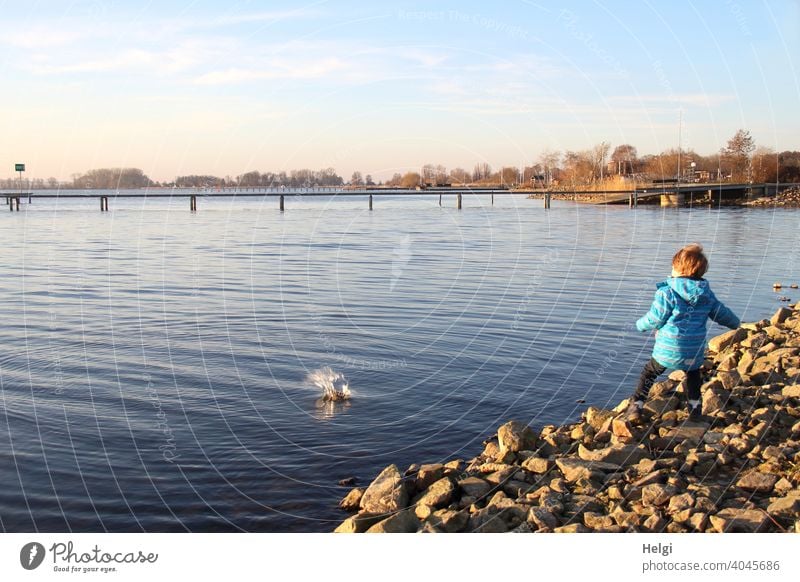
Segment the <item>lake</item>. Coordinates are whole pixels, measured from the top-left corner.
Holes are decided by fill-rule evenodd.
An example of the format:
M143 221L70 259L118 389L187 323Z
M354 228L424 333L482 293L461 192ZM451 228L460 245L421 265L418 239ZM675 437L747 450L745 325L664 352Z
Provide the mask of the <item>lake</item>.
M605 207L557 202L546 212L540 200L511 197L465 196L461 212L449 195L440 209L437 199L410 195L377 198L371 213L363 197L286 198L286 213L278 212L276 198L198 199L199 212L190 214L187 199L110 199L111 212L100 213L98 200L35 200L18 212L0 212L3 245L0 284L3 300L0 364L0 529L7 531L330 531L347 516L335 506L349 490L337 481L353 476L364 486L386 465L468 459L481 451L481 441L512 417L539 426L576 420L587 405L612 406L629 395L652 346L652 335L637 333L631 324L648 309L656 283L669 275L671 255L684 243L701 241L709 254L711 287L744 321L769 317L780 306L779 295L800 299L797 290L772 291L773 282L800 283L800 212L786 209L680 209ZM319 390L306 375L325 366L346 375L354 395L348 403L318 407ZM724 331L711 323L710 336Z

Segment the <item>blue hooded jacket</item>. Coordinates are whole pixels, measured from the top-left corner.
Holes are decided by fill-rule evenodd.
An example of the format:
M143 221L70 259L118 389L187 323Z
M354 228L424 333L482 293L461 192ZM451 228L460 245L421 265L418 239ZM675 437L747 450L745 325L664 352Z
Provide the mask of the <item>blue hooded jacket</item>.
M657 362L668 369L691 370L699 368L704 360L706 329L706 323L709 318L721 325L734 329L740 326L740 320L732 311L716 298L705 279L694 279L686 277L672 277L658 284L653 303L648 313L636 322L636 327L640 331L658 330L652 356Z

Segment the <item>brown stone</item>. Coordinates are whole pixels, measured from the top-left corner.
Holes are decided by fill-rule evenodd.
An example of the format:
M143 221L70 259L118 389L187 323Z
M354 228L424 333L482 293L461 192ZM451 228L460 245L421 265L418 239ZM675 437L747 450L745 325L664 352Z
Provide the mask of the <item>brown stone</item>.
M366 531L375 524L385 519L387 514L371 514L363 512L348 518L334 530L334 533L362 533Z
M477 477L467 477L457 482L458 487L462 490L465 495L479 499L489 493L492 487L489 483L484 480Z
M694 506L695 500L694 496L690 493L685 493L674 496L670 499L668 509L670 513L678 512Z
M604 462L588 461L582 459L566 457L564 458L556 459L556 464L568 482L574 482L580 479L590 479L598 472L612 472L620 469L619 465Z
M611 516L610 516L588 511L583 514L583 520L586 527L593 530L606 529L614 526L615 522Z
M771 516L779 518L798 518L800 515L800 491L795 491L796 495L779 498L769 504L767 511Z
M597 431L601 429L606 421L610 421L615 415L614 411L601 409L591 406L586 410L586 421L591 427Z
M360 505L362 511L375 514L396 512L404 508L407 504L408 498L404 482L396 465L392 464L383 470L369 486L361 498Z
M787 397L796 398L800 398L800 384L796 384L792 385L786 386L782 389L782 396Z
M546 528L552 530L558 527L558 519L550 512L544 509L538 507L534 507L529 510L527 520L530 522L535 524L539 529Z
M424 491L435 482L442 478L444 469L443 465L439 463L433 464L422 464L419 468L415 482L415 487L417 491Z
M530 457L524 462L522 464L523 469L538 474L542 474L547 472L553 467L553 462L548 459L536 457Z
M723 389L730 391L741 383L741 374L736 370L735 369L728 371L722 371L717 374L717 377L722 385Z
M731 508L726 508L721 510L715 515L710 516L711 524L717 532L741 532L756 533L764 530L769 522L769 519L763 510Z
M666 504L675 493L675 488L664 484L654 483L645 486L642 490L642 502L644 506L660 506Z
M354 488L340 501L339 506L342 509L346 511L357 511L359 508L361 499L364 492L364 488Z
M442 478L431 485L425 492L421 493L414 502L419 505L425 505L433 507L448 505L452 500L455 488L452 482L449 478Z
M510 421L500 427L498 431L498 437L500 452L515 452L523 450L531 450L535 448L536 442L536 434L529 426L517 421Z
M712 352L720 352L735 343L741 342L747 335L747 331L740 328L738 329L729 331L720 335L710 339L708 343L708 349Z
M458 511L447 509L436 510L429 519L430 523L448 533L454 533L463 530L467 525L469 518L469 514L463 510Z
M643 459L647 459L650 455L646 448L640 445L618 445L592 450L587 448L582 445L578 446L578 456L583 460L617 464L618 465L630 465L638 463Z
M736 486L742 489L762 493L767 493L772 491L774 486L778 479L778 476L770 473L763 473L756 471L751 471L743 476L737 481Z
M573 523L567 525L554 528L554 533L587 533L590 531L583 524L577 523Z

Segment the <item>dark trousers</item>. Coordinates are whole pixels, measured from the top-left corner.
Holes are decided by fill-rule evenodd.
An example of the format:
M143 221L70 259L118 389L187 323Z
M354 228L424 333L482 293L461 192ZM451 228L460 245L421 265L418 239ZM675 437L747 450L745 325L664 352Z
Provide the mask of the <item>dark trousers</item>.
M667 368L659 364L655 359L652 358L643 368L633 399L640 401L645 401L649 394L650 390L658 377L665 372ZM701 396L700 389L702 381L700 368L686 372L686 388L688 400L700 400Z

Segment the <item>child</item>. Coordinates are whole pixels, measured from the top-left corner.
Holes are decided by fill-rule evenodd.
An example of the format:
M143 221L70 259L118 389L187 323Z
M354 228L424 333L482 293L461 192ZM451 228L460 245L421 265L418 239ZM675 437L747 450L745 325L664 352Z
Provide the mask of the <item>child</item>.
M641 421L641 410L655 379L668 369L686 370L687 407L690 421L702 420L700 387L701 383L700 367L704 361L706 322L709 318L721 325L734 329L740 326L740 321L734 313L715 297L706 280L702 278L708 268L708 261L700 244L690 244L677 252L673 257L671 278L658 284L653 303L648 313L636 322L638 331L656 330L656 341L651 358L642 371L637 388L626 411L626 418L633 422Z

